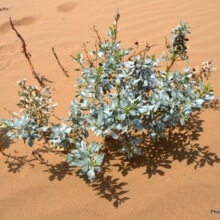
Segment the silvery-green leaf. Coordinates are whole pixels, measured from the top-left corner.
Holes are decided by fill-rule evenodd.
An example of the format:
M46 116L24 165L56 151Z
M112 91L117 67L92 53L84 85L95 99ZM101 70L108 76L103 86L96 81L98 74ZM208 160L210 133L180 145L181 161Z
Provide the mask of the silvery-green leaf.
M121 130L122 129L122 125L121 124L117 124L114 128L113 126L113 129L116 128L114 129ZM108 128L111 129L112 129L112 128Z
M69 134L72 130L72 128L70 127L66 129L65 132L65 133Z
M81 146L82 150L84 150L85 152L86 148L86 143L83 141L81 141Z
M104 154L99 154L95 156L94 159L96 163L96 165L100 165L99 166L102 164L104 158Z
M157 136L156 133L152 133L150 134L151 138L155 138Z
M190 67L184 67L184 71L185 73L189 73L190 71Z
M71 160L72 161L73 154L69 153L66 155L66 160L68 164Z
M141 155L141 148L137 147L134 148L134 153L137 155Z
M123 147L118 149L116 149L118 150L116 151L120 153L125 152L125 148Z
M131 116L135 116L136 114L137 113L133 110L130 110L129 113Z
M182 100L183 99L183 95L182 92L179 91L178 90L176 94L178 99Z
M146 66L147 65L150 65L152 61L150 58L146 58L144 62Z
M90 165L86 164L82 166L80 172L84 175L85 175L89 168L89 166Z
M202 99L199 99L195 100L195 102L197 106L201 106L204 102L204 100Z
M194 91L192 87L193 86L187 85L187 89L186 87L187 91L187 93L192 99L194 96Z
M173 100L175 100L177 96L177 95L176 91L172 90L171 93Z
M132 68L134 65L135 64L131 61L126 61L128 62L124 62L125 67L127 67Z
M154 108L154 112L156 112L160 106L162 104L160 103L162 102L158 101L155 106Z
M42 131L45 132L46 131L51 127L49 126L43 126L45 127L41 127L36 130L40 132Z
M161 103L161 105L166 106L168 106L168 102L166 100L162 100Z
M191 111L191 106L192 105L189 104L185 105L185 106L183 110L184 111Z
M127 155L129 160L130 159L133 157L133 154L130 152L126 152L129 154Z
M142 124L141 126L142 121L139 119L134 119L133 121L132 119L132 124L135 128L136 129L139 131L142 131L143 129Z
M90 122L88 123L93 124L93 118L90 116L89 116L85 118L87 122Z
M123 132L121 133L124 133L128 131L128 125L127 125L123 127L121 131Z
M31 148L33 146L34 142L34 141L31 137L28 141L28 144Z
M161 98L167 100L169 100L169 96L166 92L162 92L161 94Z
M166 122L168 121L169 117L169 115L165 115L163 118L163 121Z
M90 146L93 152L96 152L100 149L101 145L102 144L96 144L93 140L92 143L91 142Z
M93 181L95 177L95 173L93 169L90 169L87 173L87 175L90 181L92 182Z
M103 169L102 168L98 166L95 166L94 169L94 171L99 172Z
M118 135L114 132L111 130L109 130L110 135L115 139L118 139Z
M81 167L79 174L80 176L85 175L87 174L89 167L88 165L85 165Z
M104 52L100 51L98 53L98 57L102 57L104 54Z
M74 159L76 160L73 160L67 164L69 164L69 166L76 166L80 167L86 164L85 163L83 160Z
M143 106L139 108L139 112L142 114L149 111L147 110L149 109L148 106Z
M98 124L100 125L104 123L104 114L102 110L100 110L98 116Z
M134 79L133 85L136 85L139 81L140 83L140 79L136 79L135 81Z
M199 81L199 88L202 93L204 90L204 86L202 82L203 81Z
M118 105L118 99L116 98L112 98L112 103L113 107L119 106Z
M100 136L102 134L102 130L98 129L97 130L96 128L95 133L96 136Z
M185 121L184 118L181 118L180 121L180 123L182 126L185 125Z
M214 99L215 98L213 93L209 93L205 95L204 100L206 101L210 101Z

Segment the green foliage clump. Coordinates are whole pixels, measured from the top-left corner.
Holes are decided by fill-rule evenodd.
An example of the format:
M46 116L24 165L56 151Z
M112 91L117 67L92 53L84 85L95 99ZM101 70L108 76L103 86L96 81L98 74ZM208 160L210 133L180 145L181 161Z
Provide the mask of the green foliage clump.
M38 131L38 129L47 125L48 125L50 116L53 114L54 109L57 104L53 102L53 100L51 96L50 87L45 87L40 89L36 86L27 86L26 84L27 80L25 79L17 83L20 87L21 91L18 92L20 99L17 105L21 109L19 113L12 113L13 118L14 119L10 120L3 119L3 123L2 126L8 130L7 135L12 139L18 138L25 141L28 140L29 147L33 145L35 139L39 139L40 137L45 136L46 138L46 134Z
M120 42L117 38L119 13L117 14L114 23L109 29L108 39L102 39L96 29L97 39L92 51L88 52L86 48L84 54L77 54L74 58L80 65L81 76L77 84L77 94L71 102L69 116L59 124L53 124L49 122L49 118L53 112L55 105L50 97L49 86L40 90L35 86L26 86L26 81L18 82L21 88L19 106L22 110L13 120L3 120L3 125L8 131L7 135L12 139L18 138L29 141L31 147L35 139L44 139L51 144L51 147L65 149L67 161L70 166L80 167L80 175L87 175L90 181L94 181L96 172L100 172L104 158L103 150L106 146L94 142L86 144L86 140L91 132L97 136L101 136L106 139L112 138L121 141L122 145L117 152L126 153L129 159L133 156L142 154L140 145L143 140L135 134L142 132L148 134L152 139L165 138L167 129L178 126L184 126L186 121L190 118L193 112L202 108L205 103L214 99L214 95L210 84L203 84L203 77L208 78L212 69L211 61L204 63L201 69L192 69L188 66L181 71L173 68L176 61L188 61L187 46L189 27L187 23L181 22L172 32L172 44L167 46L167 51L159 58L149 54L150 46L146 44L144 50L139 50L139 45L136 41L137 49L124 49L120 47ZM165 61L165 67L161 65Z

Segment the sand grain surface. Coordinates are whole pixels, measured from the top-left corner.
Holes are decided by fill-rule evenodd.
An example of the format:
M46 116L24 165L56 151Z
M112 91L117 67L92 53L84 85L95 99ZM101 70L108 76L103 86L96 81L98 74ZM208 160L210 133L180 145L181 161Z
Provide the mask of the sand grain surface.
M170 143L166 143L155 146L153 153L149 153L147 162L139 162L139 166L129 164L120 160L112 160L104 179L96 184L89 184L75 175L74 169L67 167L62 157L43 151L43 146L38 143L31 149L20 141L11 142L7 140L0 134L0 143L7 153L17 155L19 159L14 161L0 155L0 220L20 220L97 219L165 219L169 220L186 219L219 219L220 215L211 214L211 210L220 210L220 168L219 164L220 152L220 115L219 108L204 110L195 117L196 121L187 127L188 132L181 131L183 139L174 140ZM120 10L121 18L119 23L122 45L129 47L137 41L145 41L158 45L151 50L159 56L164 47L164 40L166 35L169 39L171 29L177 25L180 20L190 22L192 32L189 43L189 53L192 66L200 65L203 61L214 59L214 65L217 69L210 80L217 98L220 98L220 78L219 74L220 66L220 1L193 0L189 1L177 0L120 0L69 1L57 0L34 0L30 1L22 0L4 0L0 4L0 17L0 118L9 118L8 112L2 108L17 111L18 91L17 81L26 77L29 83L36 83L32 76L27 62L21 51L21 46L20 42L10 27L9 16L14 22L15 26L25 39L33 63L37 72L49 79L54 90L54 99L59 105L56 111L57 115L64 117L68 114L68 107L75 93L74 86L80 73L73 70L77 67L70 56L81 50L81 45L91 39L94 35L91 29L94 24L105 35L115 16L116 8ZM41 148L41 152L44 157L51 165L49 166L34 159L31 153L36 148ZM68 72L71 78L65 78L52 53L52 46L56 51L62 64ZM183 147L182 150L175 147L181 143Z

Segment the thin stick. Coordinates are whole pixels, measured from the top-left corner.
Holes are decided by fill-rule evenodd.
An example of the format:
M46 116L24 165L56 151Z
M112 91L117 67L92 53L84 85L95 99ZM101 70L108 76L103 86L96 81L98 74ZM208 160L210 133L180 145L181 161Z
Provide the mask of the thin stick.
M158 45L154 44L156 45L148 45L148 44L144 47L146 48L138 52L137 51L138 47L139 49L139 44L138 44L134 52L129 56L127 60L131 60L132 57L135 56L142 54L144 51L144 58L145 56L147 51L149 51L151 47L156 46Z
M19 117L19 116L15 114L11 111L6 108L3 109L8 112L12 117Z
M94 25L93 28L93 29L96 34L99 41L99 44L101 44L101 38L98 32L98 31Z
M97 43L95 43L96 57L95 62L96 60L96 67L97 69L98 56L98 52Z
M131 59L136 53L139 47L139 43L137 42L135 42L136 47L134 51L128 58L128 60L132 60Z
M52 51L55 57L58 64L67 78L68 76L69 78L68 71L64 69L64 68L61 64L56 53L55 54L55 50L53 46Z
M71 57L83 68L85 67L79 62L78 62L76 57L72 55L69 56Z
M113 42L116 42L117 37L118 23L119 18L120 20L120 15L118 9L115 16L115 33L114 37Z
M88 51L87 51L85 43L84 42L83 46L87 59L90 64L91 67L93 67L93 63L90 59L89 54L88 56Z
M149 45L151 46L147 45L146 45L145 49L142 50L135 54L136 56L144 52L144 56L148 50L149 51L151 47L158 46L156 44L154 45Z
M21 40L23 52L29 64L32 71L32 73L35 79L37 80L41 87L44 87L45 85L39 77L37 73L35 72L34 67L30 59L30 55L27 51L27 46L24 39L23 38L18 32L14 26L13 22L12 21L10 16L10 24L12 28L15 32L18 38Z
M174 57L173 57L171 62L170 65L167 66L166 71L167 72L169 72L174 63L175 63L176 59L176 54L174 54Z

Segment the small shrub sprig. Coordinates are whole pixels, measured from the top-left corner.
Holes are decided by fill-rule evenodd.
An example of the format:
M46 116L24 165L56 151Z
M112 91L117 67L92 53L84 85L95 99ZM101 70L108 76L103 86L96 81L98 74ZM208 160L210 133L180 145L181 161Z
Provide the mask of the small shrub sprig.
M129 159L134 155L142 155L140 144L143 140L137 136L136 132L146 132L153 140L166 136L166 130L172 127L184 126L186 121L190 118L193 112L202 108L205 103L214 99L213 91L209 83L204 84L203 77L208 78L213 70L211 61L203 63L203 68L192 69L188 66L181 71L173 68L176 61L188 61L187 46L189 27L187 23L181 22L172 32L172 44L167 46L167 50L160 59L148 54L151 46L146 44L144 50L139 50L139 45L136 41L137 49L126 49L120 48L120 42L117 38L119 14L117 12L113 25L109 28L108 39L102 39L94 26L97 39L92 51L88 52L84 44L84 54L78 53L73 59L80 65L81 77L78 81L76 97L72 100L68 119L64 120L59 124L49 124L49 118L53 111L55 106L49 94L49 87L40 90L35 86L26 87L26 81L18 82L21 89L18 106L23 109L13 120L3 120L3 126L9 130L7 134L11 139L18 138L29 141L31 147L34 140L42 138L51 143L51 147L65 149L67 161L70 166L80 166L80 175L87 175L91 182L95 179L96 172L100 172L104 157L103 151L106 146L93 142L86 144L86 140L91 132L97 136L101 136L106 139L112 138L117 139L122 143L122 147L117 152L126 153ZM164 67L158 65L164 61L168 64Z
M20 87L21 91L18 92L20 99L17 105L21 109L19 113L12 113L13 119L11 120L2 119L2 123L3 122L2 126L8 130L7 136L13 139L18 138L25 141L28 140L29 147L33 145L35 139L38 139L44 137L46 141L48 133L43 133L38 130L40 128L49 125L49 120L53 113L54 109L57 104L53 102L53 100L51 96L50 87L45 87L40 89L36 86L26 86L27 81L25 78L24 80L17 82Z

